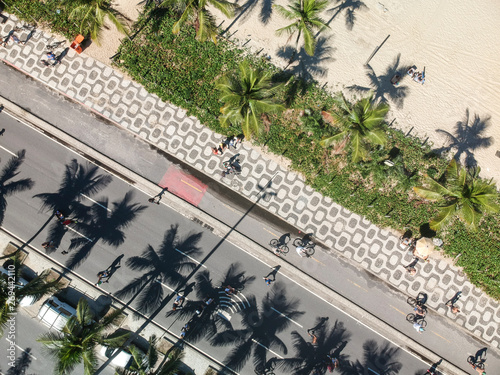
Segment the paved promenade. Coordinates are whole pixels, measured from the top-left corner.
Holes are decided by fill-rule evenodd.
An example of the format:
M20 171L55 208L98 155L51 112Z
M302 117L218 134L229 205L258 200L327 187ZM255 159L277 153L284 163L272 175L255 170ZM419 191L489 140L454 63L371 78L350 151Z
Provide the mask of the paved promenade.
M54 68L45 67L40 62L45 56L45 46L51 36L37 31L25 45L17 45L10 42L8 46L0 49L0 59L63 94L77 101L160 149L191 165L198 170L233 189L246 198L255 201L257 193L277 171L272 187L277 194L268 201L263 199L258 204L305 232L313 232L318 239L328 247L327 251L338 252L379 278L406 294L416 296L419 291L429 295L427 306L459 326L498 349L500 342L500 305L473 286L458 268L451 266L450 260L433 259L428 263L419 262L417 276L409 276L403 267L411 261L411 257L399 249L397 236L372 224L364 218L349 211L310 188L298 174L283 169L273 161L268 160L246 142L238 150L241 155L243 171L240 176L220 179L220 157L212 154L210 147L222 140L223 136L207 129L195 118L187 117L185 111L161 100L138 84L127 79L119 72L82 54L78 55L70 49L62 59L62 63ZM461 312L455 316L445 304L458 291L462 291L462 296L458 302ZM0 25L0 35L6 36L17 23L11 17L7 23ZM28 31L15 33L22 40L26 39Z

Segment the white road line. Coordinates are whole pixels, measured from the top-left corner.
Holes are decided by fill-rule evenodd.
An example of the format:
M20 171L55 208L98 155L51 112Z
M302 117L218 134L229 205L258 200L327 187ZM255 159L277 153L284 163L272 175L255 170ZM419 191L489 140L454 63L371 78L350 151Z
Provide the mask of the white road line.
M12 152L4 147L2 146L0 146L0 148L12 155L16 157L17 157L17 154Z
M74 229L70 227L66 227L70 230L76 233L82 237L86 239L90 242L94 242L93 241L79 232Z
M377 375L381 375L380 374L370 368L367 369Z
M279 359L283 359L285 358L281 356L275 352L271 350L257 341L253 339L252 338L252 342L253 342L269 351L271 353L278 357Z
M205 265L193 258L189 256L183 252L177 249L174 249L178 252L189 258L191 260L205 268L208 268Z
M37 360L37 358L30 353L26 352L26 350L25 350L16 344L13 344L16 347L20 350L24 352L25 353L26 353L35 360ZM11 341L6 338L6 342L7 341L12 344L11 342Z
M163 283L159 283L163 286L171 291L176 293L179 294L179 292L178 291ZM184 295L185 300L189 300L188 301L190 300L185 296Z
M105 206L99 203L93 199L89 197L84 194L79 193L81 194L80 195L91 201L101 207L105 209L109 212L112 212L112 210Z
M282 316L286 318L293 323L302 328L303 328L303 326L297 322L293 320L284 314L272 307L271 308L272 310L276 312Z

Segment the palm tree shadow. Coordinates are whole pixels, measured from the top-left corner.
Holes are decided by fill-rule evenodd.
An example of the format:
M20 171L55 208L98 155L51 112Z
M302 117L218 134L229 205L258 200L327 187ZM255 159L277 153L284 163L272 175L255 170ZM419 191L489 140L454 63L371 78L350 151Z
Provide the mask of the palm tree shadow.
M336 0L337 3L342 3L335 7L328 10L326 10L330 12L334 11L335 12L332 17L328 20L327 25L329 25L336 17L340 13L345 10L346 14L345 13L345 18L346 28L350 31L353 29L356 18L356 11L363 9L369 9L367 5L363 2L358 0Z
M336 49L330 46L328 42L332 36L321 36L317 41L314 56L309 56L302 46L297 54L295 48L288 46L282 47L277 51L277 56L288 62L288 64L285 69L292 74L297 76L305 82L315 81L315 77L322 77L329 71L324 67L324 63L336 61L332 56ZM298 64L290 65L298 59Z
M93 204L90 209L90 220L87 222L78 222L74 227L85 236L83 237L74 237L71 241L70 250L78 249L69 258L66 265L69 269L73 270L87 259L96 243L101 241L110 246L117 247L123 244L126 237L124 231L136 218L147 207L138 203L132 203L133 192L129 190L121 201L116 201L112 203L112 209L108 209L109 204L108 199L102 199Z
M375 340L368 340L363 345L363 364L358 359L354 362L350 362L345 366L343 366L343 371L347 374L366 374L374 372L384 374L391 374L396 375L403 367L401 363L397 361L400 352L399 348L392 347L389 343L386 343L380 347Z
M25 150L22 150L9 160L1 171L0 174L0 226L3 222L7 206L7 202L6 198L16 193L31 189L34 185L34 181L29 178L20 179L15 181L11 180L21 172L18 171L25 159Z
M191 342L196 342L203 338L209 339L222 330L232 330L233 328L230 322L218 313L222 303L226 304L226 301L221 301L221 296L225 296L220 285L230 285L238 289L242 288L255 280L255 276L247 277L242 269L242 265L238 263L233 263L229 267L220 283L213 283L208 270L201 271L196 276L196 292L197 300L192 300L185 303L181 310L169 311L165 316L178 315L178 318L190 318L190 324L189 334L185 337Z
M370 87L359 86L357 85L348 86L347 88L353 91L363 93L370 91L374 91L374 100L379 100L386 103L390 100L395 104L398 109L403 107L404 100L408 94L409 90L408 86L404 86L400 85L396 86L391 83L391 79L397 74L401 74L402 80L406 75L407 66L400 66L400 58L401 54L398 54L391 66L388 66L383 74L377 76L373 69L370 65L367 65L367 72L366 74L370 81Z
M258 0L248 0L236 10L237 15L227 27L222 31L220 35L223 35L227 33L231 27L235 25L237 21L244 22L252 15L253 11L259 2ZM273 11L272 6L274 0L262 0L260 3L262 4L259 15L259 19L263 24L267 25L272 15Z
M26 374L26 372L31 364L32 360L31 355L31 348L26 348L21 354L15 361L13 367L12 365L6 373L6 375L22 375Z
M328 356L339 359L341 368L343 363L347 363L349 358L348 355L341 354L351 336L346 330L342 322L336 321L331 329L327 322L318 317L316 320L316 326L307 332L312 336L316 337L316 343L314 344L307 339L303 338L299 332L295 331L292 332L292 338L295 351L295 357L277 361L277 366L285 371L289 372L294 370L294 374L301 375L307 375L311 373L315 370L319 373L326 373L328 364Z
M483 137L482 135L490 125L489 124L491 117L489 116L482 120L480 118L476 113L472 121L470 117L469 109L466 109L464 120L456 122L454 129L454 134L442 129L436 129L436 131L445 135L449 141L449 145L431 151L434 153L440 154L443 152L448 152L452 150L456 150L455 154L453 157L458 163L463 161L464 166L469 167L477 167L477 161L474 156L474 153L477 149L490 147L494 141L493 137Z
M211 341L212 345L217 346L230 346L232 349L224 361L227 366L237 371L243 367L252 355L254 367L264 367L267 361L266 357L269 350L279 350L286 354L288 350L285 344L277 335L284 331L293 323L290 322L305 313L296 310L300 303L298 299L287 299L284 284L276 282L273 289L273 293L269 292L262 301L262 308L258 309L254 297L249 298L251 306L241 311L243 316L241 324L243 328L236 330L229 330L216 334Z

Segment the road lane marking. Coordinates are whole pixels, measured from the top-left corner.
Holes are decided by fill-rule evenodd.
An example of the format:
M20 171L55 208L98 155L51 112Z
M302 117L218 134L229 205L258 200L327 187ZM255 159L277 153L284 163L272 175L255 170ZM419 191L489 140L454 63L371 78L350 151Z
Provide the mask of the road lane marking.
M297 322L293 320L286 315L275 309L276 308L271 307L272 311L273 310L282 316L286 318L293 323L302 328L303 328L303 326Z
M181 251L177 249L174 249L178 252L189 258L191 260L199 265L200 265L205 268L208 268L205 265L193 258Z
M176 293L178 295L180 294L179 291L176 290L165 284L161 282L159 282L160 284L171 291ZM182 297L186 298L184 299L189 301L189 299L185 296Z
M377 375L381 375L379 373L375 371L368 367L367 369L373 373Z
M203 192L203 191L192 185L186 181L182 179L181 178L181 182L182 182L187 185L191 187L199 192Z
M112 210L96 201L93 199L84 194L80 193L80 195L91 201L95 204L96 204L101 207L105 209L109 212L112 212Z
M68 229L76 233L82 237L86 239L90 242L94 242L92 240L81 233L72 228L68 226L67 225L67 229Z
M366 292L367 292L369 291L358 284L349 279L347 279L348 281L357 287L365 291Z
M432 333L444 340L448 342L448 343L452 343L451 342L442 336L437 333L433 331L431 331Z
M407 313L402 311L391 305L389 305L389 306L397 311L403 315L405 315L406 317Z
M7 341L12 345L12 344L20 350L27 354L35 360L37 360L37 358L30 353L25 350L16 344L11 342L7 337L6 340Z
M278 359L283 359L285 358L281 356L275 352L265 346L254 339L252 339L252 343L253 342L269 351L271 353L278 357L280 358Z
M237 212L239 211L236 210L232 207L224 203L222 204L228 209L236 213Z
M278 235L264 227L263 230L264 230L269 233L274 237L278 237Z
M15 157L19 156L15 153L14 153L2 146L0 146L0 148L7 152Z

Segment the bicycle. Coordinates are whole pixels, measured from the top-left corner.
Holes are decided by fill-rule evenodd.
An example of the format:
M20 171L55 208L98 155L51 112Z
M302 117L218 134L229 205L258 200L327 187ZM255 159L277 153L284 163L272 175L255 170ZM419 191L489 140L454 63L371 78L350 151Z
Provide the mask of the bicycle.
M467 362L475 369L485 370L485 361L487 361L483 358L476 359L476 357L474 356L470 356L467 358Z
M416 323L420 324L421 327L424 328L427 326L427 322L425 321L424 317L416 315L417 314L411 313L406 316L406 320L410 323L412 324Z
M296 247L300 247L304 248L305 252L308 257L312 256L315 252L315 248L316 244L313 241L309 240L306 243L303 239L299 238L297 238L293 241L293 245Z
M275 248L275 254L279 256L281 255L285 255L289 252L289 248L288 247L285 243L281 243L278 239L272 239L269 244L274 250Z
M239 154L237 154L227 161L222 162L224 168L225 168L222 172L222 177L224 177L227 175L231 174L238 175L236 174L241 174L241 167L238 159L236 159Z
M55 42L47 44L46 47L47 50L51 50L56 49L62 45L67 41L65 40L63 41Z
M424 307L424 302L418 295L417 298L409 297L408 296L407 303L414 308L418 306L423 307Z

